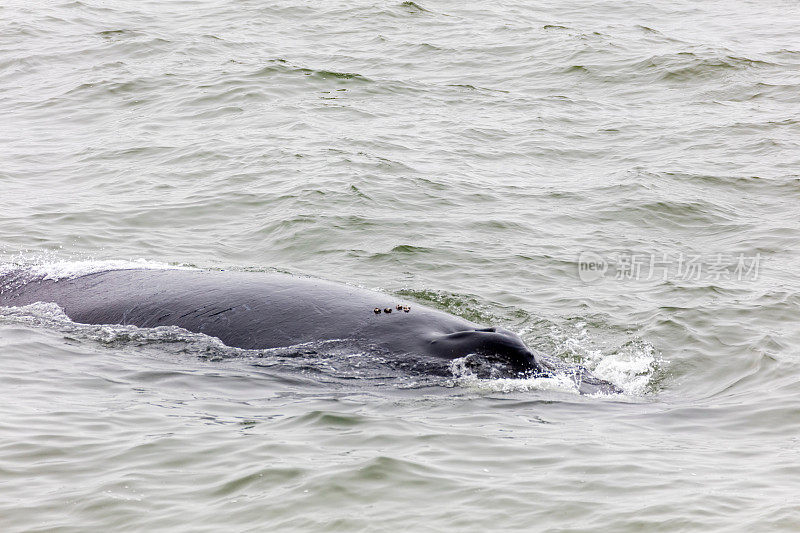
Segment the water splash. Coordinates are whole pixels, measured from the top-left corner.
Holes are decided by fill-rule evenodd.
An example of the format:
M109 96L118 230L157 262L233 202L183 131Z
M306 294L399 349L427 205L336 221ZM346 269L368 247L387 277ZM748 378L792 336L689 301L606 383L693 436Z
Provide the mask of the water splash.
M454 384L465 388L488 392L499 392L503 393L531 391L554 391L579 394L578 385L565 374L561 374L545 377L540 376L523 378L481 378L475 374L469 364L469 356L453 360L450 367L454 377Z
M551 325L548 336L554 345L554 353L558 354L557 367L561 365L579 364L584 366L599 378L609 381L631 396L641 396L653 391L656 378L662 365L666 363L652 344L636 336L620 344L604 348L597 346L598 338L590 334L586 323L580 321L562 326Z
M149 260L141 258L130 260L59 260L53 261L41 258L33 259L23 258L15 261L0 264L0 276L22 271L30 278L57 281L63 279L71 279L90 274L113 270L136 269L173 269L196 270L193 267Z

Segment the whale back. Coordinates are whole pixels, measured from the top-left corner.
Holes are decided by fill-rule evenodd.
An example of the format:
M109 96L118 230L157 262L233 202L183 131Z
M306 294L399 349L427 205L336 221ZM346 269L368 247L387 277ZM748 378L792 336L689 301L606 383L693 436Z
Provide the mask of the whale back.
M176 326L217 337L230 346L251 349L280 347L319 340L390 337L386 341L394 345L396 336L413 331L426 336L477 328L476 324L455 316L373 291L328 281L273 273L132 269L101 272L64 280L37 280L6 289L0 296L0 304L18 306L40 301L56 302L74 322L92 324L129 324L141 327ZM409 307L409 313L396 309L397 305ZM384 313L383 309L391 309L394 313Z

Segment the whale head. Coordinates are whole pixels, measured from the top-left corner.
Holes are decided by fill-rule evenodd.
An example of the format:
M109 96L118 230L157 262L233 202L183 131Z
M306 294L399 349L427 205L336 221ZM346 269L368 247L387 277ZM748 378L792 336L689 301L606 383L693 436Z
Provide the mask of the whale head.
M483 367L504 368L505 374L514 375L528 374L527 375L548 373L533 352L528 348L517 334L500 327L490 327L465 330L437 336L430 341L429 346L434 355L453 359L470 356L477 356L477 360Z
M454 360L464 358L465 367L479 378L510 377L552 377L558 372L552 362L548 361L541 355L529 349L518 335L503 328L492 327L465 330L437 336L431 340L429 344L433 354L439 357L446 357ZM581 365L571 365L569 376L575 383L581 394L616 394L624 392L615 385L597 377Z

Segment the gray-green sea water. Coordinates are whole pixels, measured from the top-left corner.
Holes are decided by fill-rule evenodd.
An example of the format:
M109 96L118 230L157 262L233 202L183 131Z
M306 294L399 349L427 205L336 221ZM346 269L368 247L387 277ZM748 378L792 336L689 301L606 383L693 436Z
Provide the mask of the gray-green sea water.
M10 2L0 6L0 271L22 268L59 278L111 267L185 267L290 272L364 286L519 332L529 345L567 363L581 363L626 391L617 396L584 397L560 379L481 380L459 372L447 379L366 371L347 359L300 360L228 349L213 338L172 330L71 324L53 305L0 309L0 531L795 531L800 530L800 208L800 8L796 2L714 1L413 2L107 1Z

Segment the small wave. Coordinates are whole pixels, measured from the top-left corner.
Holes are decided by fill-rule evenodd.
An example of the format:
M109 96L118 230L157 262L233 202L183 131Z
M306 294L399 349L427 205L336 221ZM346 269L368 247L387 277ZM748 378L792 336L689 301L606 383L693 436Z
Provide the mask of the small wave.
M82 81L77 86L65 87L59 98L41 101L40 105L47 105L51 103L75 103L73 99L88 98L100 98L112 95L117 97L126 102L140 102L144 100L145 96L156 95L166 82L165 78L172 76L168 73L158 75L142 76L126 79L101 79L93 81ZM149 51L171 44L163 39L157 39L147 43L137 43L137 46L147 47Z
M699 52L681 52L663 55L656 55L638 63L636 67L643 70L654 70L658 71L660 79L671 81L688 81L696 79L703 79L716 76L727 71L738 71L753 68L772 66L773 64L765 61L723 54L715 51L701 51Z
M400 6L406 9L408 13L415 14L420 14L429 11L418 4L414 2L409 0L410 1L405 1L400 4Z
M97 32L97 35L106 39L118 39L134 37L139 37L143 35L142 33L133 30L121 29L115 29L111 30L106 30Z
M322 80L331 80L352 81L371 82L372 80L358 73L345 72L323 69L316 69L294 66L287 61L281 58L278 58L268 61L269 65L265 66L250 74L249 77L256 78L278 74L299 74Z
M604 205L597 208L595 212L597 220L612 221L618 223L622 220L638 226L662 227L669 226L680 229L694 228L729 227L736 229L740 227L740 217L735 211L732 205L724 204L717 198L693 196L683 199L671 198L673 199L656 198L650 193L646 197L630 198L625 208L620 210L620 202L610 200Z
M659 31L644 25L637 24L637 25L633 26L645 33L655 34L662 35Z
M590 72L588 68L582 65L573 65L563 70L563 72L568 74L573 73L579 73L581 74Z
M428 254L434 251L430 248L416 246L409 244L402 244L394 247L390 252L392 254Z
M357 73L344 72L340 72L325 70L301 69L297 70L307 75L313 75L324 79L333 78L347 80L353 80L370 81L369 79Z

